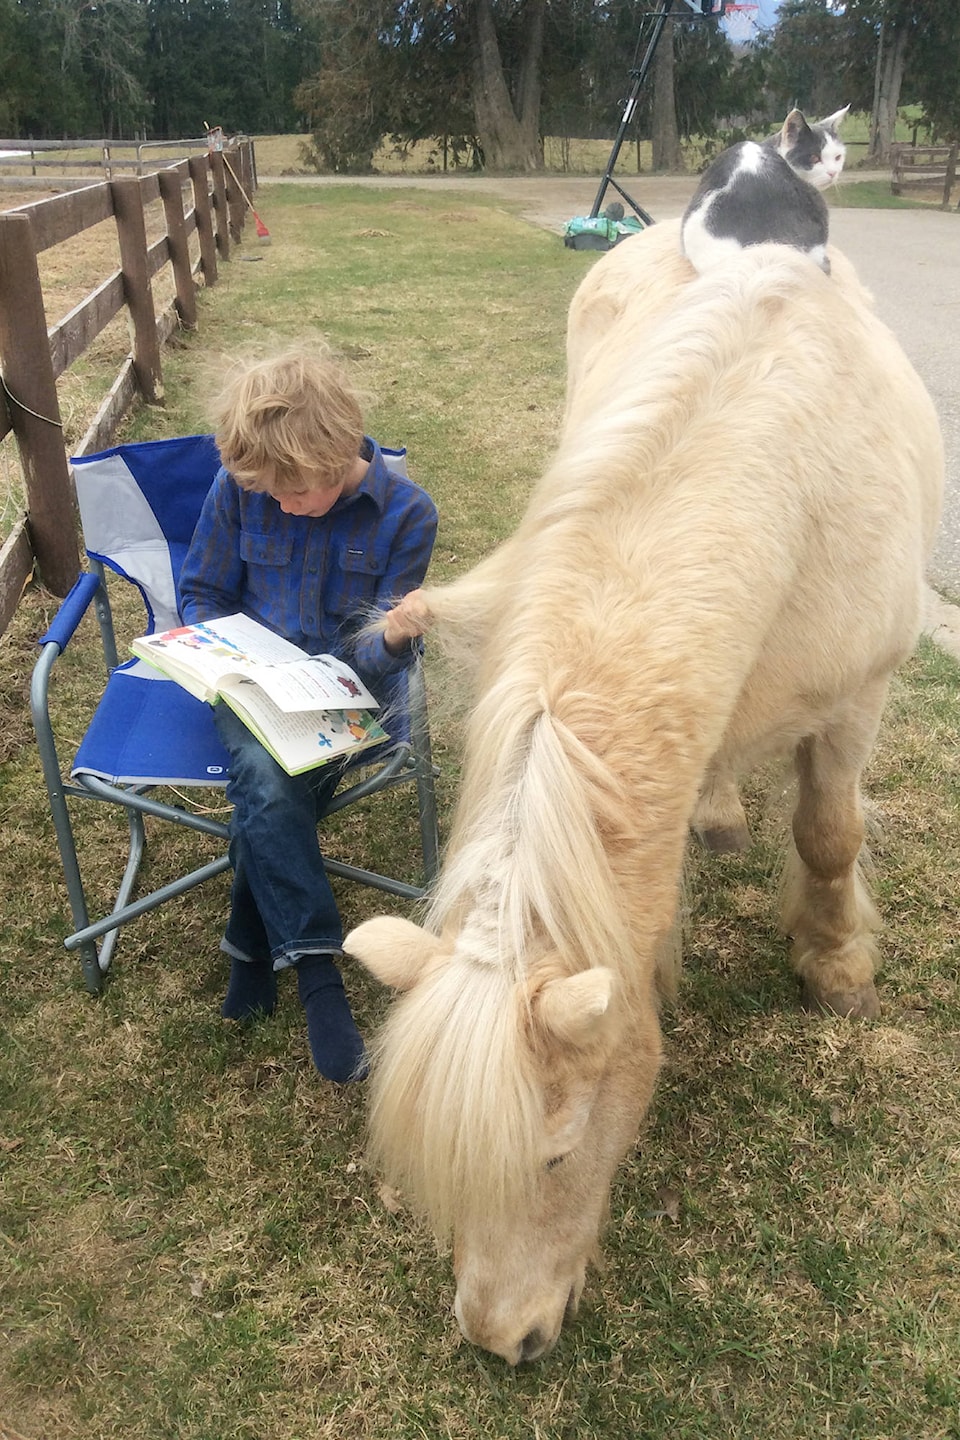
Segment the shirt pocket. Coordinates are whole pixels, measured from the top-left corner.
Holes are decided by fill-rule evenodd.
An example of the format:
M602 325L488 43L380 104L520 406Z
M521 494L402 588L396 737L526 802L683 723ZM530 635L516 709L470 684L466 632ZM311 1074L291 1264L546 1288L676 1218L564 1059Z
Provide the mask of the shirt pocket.
M327 604L331 612L342 617L349 617L374 601L382 578L386 572L389 559L388 547L371 544L363 546L342 543L334 549L330 571Z
M293 547L292 536L243 530L240 536L240 556L248 567L284 568L290 565Z

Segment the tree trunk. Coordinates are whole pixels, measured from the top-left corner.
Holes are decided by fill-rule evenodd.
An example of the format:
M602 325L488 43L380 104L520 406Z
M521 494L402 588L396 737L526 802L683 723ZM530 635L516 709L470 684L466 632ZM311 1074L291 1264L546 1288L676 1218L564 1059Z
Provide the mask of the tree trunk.
M673 19L668 15L658 43L653 65L652 162L654 171L675 171L682 169L674 84L674 68Z
M868 158L878 164L889 165L904 70L908 40L908 28L904 26L894 29L885 24L881 27L878 41L877 82L875 86L874 110L871 122L871 140Z
M472 74L472 95L478 135L482 146L485 168L496 171L529 171L541 169L543 165L542 141L539 132L540 108L540 73L543 45L545 0L526 0L523 53L515 101L510 95L495 27L492 0L472 0L473 55Z

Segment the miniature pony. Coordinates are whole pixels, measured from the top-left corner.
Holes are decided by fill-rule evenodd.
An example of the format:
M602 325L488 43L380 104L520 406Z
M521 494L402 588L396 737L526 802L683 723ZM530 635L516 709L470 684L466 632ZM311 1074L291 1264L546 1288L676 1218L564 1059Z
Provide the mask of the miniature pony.
M391 1181L454 1247L458 1320L465 1336L515 1364L546 1353L579 1299L618 1163L634 1141L653 1092L662 1053L657 1008L671 981L670 957L688 829L726 823L715 803L745 767L779 752L793 755L799 782L783 918L807 1004L853 1017L876 1014L874 910L858 866L863 830L858 778L871 750L892 669L911 652L921 623L924 562L936 524L943 463L937 422L927 393L842 256L834 252L832 280L784 246L756 246L703 278L679 254L677 225L661 224L613 249L585 277L571 305L568 338L569 402L558 447L514 536L463 580L421 592L438 632L476 655L462 788L443 869L424 926L385 916L358 926L344 943L377 977L398 991L374 1055L371 1104L372 1151Z

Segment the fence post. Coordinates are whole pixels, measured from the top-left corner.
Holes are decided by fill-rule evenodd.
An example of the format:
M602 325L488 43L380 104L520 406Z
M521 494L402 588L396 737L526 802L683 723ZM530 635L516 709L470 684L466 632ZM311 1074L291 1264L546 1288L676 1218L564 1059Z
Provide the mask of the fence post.
M193 156L188 158L188 169L192 181L196 222L200 253L200 266L205 285L209 287L215 284L218 278L216 252L208 187L208 162L206 156Z
M252 196L256 188L252 157L252 142L248 140L241 142L238 156L239 164L238 168L241 184L247 195Z
M182 174L179 168L158 172L158 182L164 209L171 262L174 276L176 293L176 306L181 323L188 329L196 329L197 317L196 298L188 243L184 219L182 189Z
M235 244L241 242L246 207L235 177L229 168L226 173L226 194L230 233ZM235 170L239 163L239 152L234 148L230 162L231 169Z
M160 350L148 263L146 231L140 181L132 176L110 181L117 228L125 296L134 331L133 366L141 392L148 403L163 404Z
M958 146L956 141L951 147L947 158L944 185L943 199L941 209L949 211L953 187L955 183L958 152Z
M213 175L213 202L216 219L216 246L222 260L230 260L230 240L226 196L225 169L222 152L211 151L208 158Z
M44 583L56 596L66 596L80 569L73 495L65 454L57 393L51 358L31 219L27 215L0 214L0 355L9 410L25 476L31 545Z

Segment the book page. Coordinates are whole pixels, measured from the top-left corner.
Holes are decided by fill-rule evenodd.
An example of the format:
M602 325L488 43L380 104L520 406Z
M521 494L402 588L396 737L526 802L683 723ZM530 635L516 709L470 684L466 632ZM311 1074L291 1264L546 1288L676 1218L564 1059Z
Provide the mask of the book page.
M377 709L379 703L350 667L333 657L321 655L278 666L271 666L268 674L259 667L249 673L281 709L288 711L353 708ZM230 677L224 683L224 690L244 681Z
M202 699L209 699L253 677L283 710L292 712L346 707L376 709L380 704L347 664L330 655L308 656L304 651L243 614L178 627L133 641L134 652L157 666Z
M154 664L201 698L212 699L224 678L232 674L249 673L253 667L304 660L304 652L243 615L239 614L218 620L181 626L153 635L141 637L132 643L134 653Z
M219 657L230 658L233 662L232 668L261 664L271 665L300 661L305 658L305 651L240 612L234 615L196 623L169 631L161 638L178 640L207 648Z
M248 682L231 688L225 699L279 762L292 774L323 764L346 753L360 750L388 739L388 735L370 714L357 709L305 712L284 712L256 684Z

